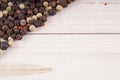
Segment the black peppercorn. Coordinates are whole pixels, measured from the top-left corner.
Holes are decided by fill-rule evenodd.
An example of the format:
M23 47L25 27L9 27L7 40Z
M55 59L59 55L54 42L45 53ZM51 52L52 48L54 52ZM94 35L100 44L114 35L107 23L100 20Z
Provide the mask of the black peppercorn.
M39 8L35 8L34 10L34 14L37 14L39 10L37 9Z
M11 22L7 25L11 28L15 27L13 26L15 25Z
M54 9L49 10L49 15L53 16L54 15L57 13L56 9L52 8Z
M5 19L7 20L4 20L4 24L7 25L10 23L9 19Z
M1 4L1 9L4 10L7 8L7 2L6 4L5 2Z
M67 7L67 5L68 7L67 0L60 0L60 5L64 6L62 7Z
M44 7L40 7L39 10L39 12L43 14L45 10L45 8Z
M16 36L16 40L21 40L22 39L22 35L18 34Z
M19 34L20 32L21 31L17 28L15 28L14 31L15 34Z
M9 35L4 35L3 38L4 40L8 40Z
M8 30L10 28L6 25L4 25L3 24L2 29L4 32Z
M40 20L43 22L46 22L47 20L46 16L42 16L41 18L40 16Z
M16 39L16 34L12 34L11 37L14 39Z
M40 27L40 21L38 20L37 19L34 23L34 24L36 27Z
M4 50L8 50L7 49L9 46L7 42L1 42L0 45L0 49Z
M11 35L13 33L13 29L8 29L7 32L8 35Z
M28 32L26 31L33 31L37 28L36 27L44 26L45 22L47 21L47 17L50 15L51 16L55 15L57 12L62 10L63 8L68 6L68 3L69 5L72 1L76 1L74 0L16 0L18 1L14 0L0 0L0 39L1 37L0 45L0 49L5 50L14 42L10 42L9 39L10 37L15 40L21 40L23 36L24 35Z
M5 25L4 24L1 20L0 23L0 28L1 30L1 26Z
M0 30L0 37L4 36L4 32Z
M15 26L19 26L20 25L20 21L18 20L14 20L14 24Z
M30 9L28 9L27 12L28 15L32 15L33 13L34 12Z
M8 15L11 16L15 15L14 14L14 11L9 11Z
M23 35L25 35L27 32L27 28L22 28L24 29L20 30L20 34Z

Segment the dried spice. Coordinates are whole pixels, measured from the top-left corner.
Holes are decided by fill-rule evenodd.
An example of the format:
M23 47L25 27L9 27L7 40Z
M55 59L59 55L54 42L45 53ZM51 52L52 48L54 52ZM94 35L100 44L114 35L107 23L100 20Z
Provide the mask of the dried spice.
M21 40L25 34L29 31L31 32L35 30L37 27L44 26L45 22L47 21L47 17L49 16L53 16L54 15L59 11L63 10L63 8L69 6L67 5L76 0L0 0L0 52L2 52L2 50L7 50L8 47L13 46L14 42L12 41L17 40Z

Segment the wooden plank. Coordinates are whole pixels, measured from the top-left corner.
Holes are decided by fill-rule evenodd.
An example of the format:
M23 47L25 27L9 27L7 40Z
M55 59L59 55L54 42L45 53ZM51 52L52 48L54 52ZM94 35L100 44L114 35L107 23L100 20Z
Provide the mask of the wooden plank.
M119 76L120 72L120 47L119 42L120 44L120 35L40 35L31 35L25 37L24 40L16 42L16 46L15 47L10 49L6 52L7 54L1 58L0 63L9 64L13 63L13 64L17 63L18 64L29 64L34 65L47 66L52 68L53 70L53 72L45 74L27 75L20 77L22 76L4 77L0 77L1 80L41 80L39 79L47 80L51 80L49 79L56 80L72 80L76 79L83 80L114 80L112 79L119 80L120 78Z
M120 21L119 23L120 19L120 4L109 4L106 6L103 4L78 4L81 3L81 0L79 0L77 1L72 4L67 8L63 10L64 11L58 13L58 14L53 17L49 17L48 20L48 21L45 26L40 28L35 32L32 33L120 33ZM111 0L113 1L115 0Z
M53 68L53 71L49 73L45 74L40 74L20 76L6 77L0 77L1 80L41 80L39 79L47 80L51 80L49 79L56 80L64 80L62 79L69 80L79 79L86 80L114 80L112 79L119 80L120 78L119 76L120 72L120 56L116 55L117 56L109 55L104 55L100 56L96 55L38 55L33 55L29 54L31 55L27 55L21 56L23 55L17 55L12 58L13 57L9 58L1 62L10 63L15 63L22 64L24 63L31 64L48 66Z
M119 4L120 2L120 0L78 0L81 2L79 3L92 4L97 4L106 3L115 4Z
M16 46L13 47L8 49L9 50L5 52L9 55L12 55L12 53L17 54L22 54L22 55L26 54L30 55L28 54L43 54L50 55L55 54L59 55L70 54L78 55L85 54L115 54L115 55L120 53L120 44L119 46L120 41L119 38L120 40L120 35L29 35L25 37L22 41L18 41L16 42Z

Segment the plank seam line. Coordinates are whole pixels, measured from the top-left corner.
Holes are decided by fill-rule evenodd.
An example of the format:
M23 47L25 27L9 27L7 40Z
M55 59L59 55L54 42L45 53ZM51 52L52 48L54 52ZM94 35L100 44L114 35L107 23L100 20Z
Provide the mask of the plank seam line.
M120 33L29 33L26 35L120 35Z

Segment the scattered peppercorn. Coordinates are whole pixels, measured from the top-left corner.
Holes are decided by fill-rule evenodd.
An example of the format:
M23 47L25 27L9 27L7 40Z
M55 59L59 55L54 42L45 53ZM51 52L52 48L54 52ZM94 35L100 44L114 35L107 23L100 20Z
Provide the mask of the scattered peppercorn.
M33 31L37 28L33 25L29 26L29 31Z
M25 5L24 4L20 4L19 7L20 9L24 9L25 7Z
M16 40L21 40L22 39L22 35L18 34L16 36Z
M8 46L9 47L7 42L1 42L0 45L0 49L5 50L7 50Z
M67 5L76 0L0 0L0 55L2 51L2 50L6 50L8 47L13 46L14 42L12 41L17 40L21 40L25 34L29 31L31 32L35 30L37 27L44 26L48 16L52 16L56 14L57 12L62 10L63 8L69 6Z
M60 11L64 8L60 5L57 5L56 8L56 10Z

